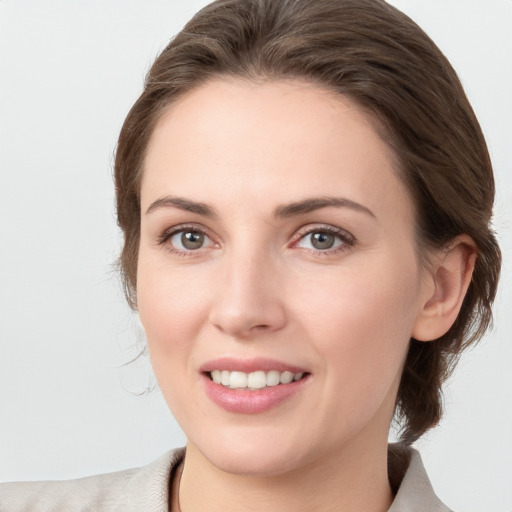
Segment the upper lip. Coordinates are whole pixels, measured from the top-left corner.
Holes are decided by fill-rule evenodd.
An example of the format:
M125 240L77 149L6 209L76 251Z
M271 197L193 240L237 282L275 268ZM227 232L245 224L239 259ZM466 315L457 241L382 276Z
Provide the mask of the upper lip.
M257 371L277 371L282 372L289 371L293 373L305 373L307 370L298 366L267 358L261 358L241 359L230 357L224 357L209 361L200 366L200 372L210 372L216 370L241 371L239 372L249 373Z

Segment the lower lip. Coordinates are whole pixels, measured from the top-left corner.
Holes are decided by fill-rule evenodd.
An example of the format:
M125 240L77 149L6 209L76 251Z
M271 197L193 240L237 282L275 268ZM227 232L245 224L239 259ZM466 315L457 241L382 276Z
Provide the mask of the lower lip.
M216 404L227 411L242 414L258 414L269 410L279 405L286 400L301 391L308 380L310 380L308 375L297 381L294 381L288 384L281 384L257 390L235 389L228 388L220 384L215 383L206 375L204 375L204 382L207 396Z

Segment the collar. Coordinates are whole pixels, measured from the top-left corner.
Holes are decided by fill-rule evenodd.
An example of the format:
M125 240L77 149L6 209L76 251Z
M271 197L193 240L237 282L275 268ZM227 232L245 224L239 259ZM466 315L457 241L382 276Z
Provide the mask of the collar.
M410 459L409 465L406 469L405 474L399 486L394 500L388 512L452 512L439 499L436 495L433 489L425 469L419 452L411 447L404 448Z
M142 510L150 510L154 512L169 512L169 486L174 470L179 464L183 460L185 449L181 448L166 453L147 466L133 472L126 481L123 491L111 510L118 512L138 512ZM408 466L404 468L405 474L398 484L398 490L389 512L450 512L450 509L443 504L436 495L428 477L419 453L415 449L408 447L401 447L402 453L402 461L409 461ZM397 470L391 466L390 470Z

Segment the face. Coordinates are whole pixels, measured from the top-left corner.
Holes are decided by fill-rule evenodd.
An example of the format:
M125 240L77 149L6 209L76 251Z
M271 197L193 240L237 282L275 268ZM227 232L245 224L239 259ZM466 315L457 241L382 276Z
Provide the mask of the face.
M138 303L154 371L166 401L187 436L190 449L222 470L247 474L266 474L289 471L386 441L404 358L426 296L425 272L418 262L414 240L413 205L397 173L392 153L376 133L367 115L350 100L302 82L281 81L256 84L218 79L191 91L172 106L158 123L148 147L141 189L141 235L138 272Z

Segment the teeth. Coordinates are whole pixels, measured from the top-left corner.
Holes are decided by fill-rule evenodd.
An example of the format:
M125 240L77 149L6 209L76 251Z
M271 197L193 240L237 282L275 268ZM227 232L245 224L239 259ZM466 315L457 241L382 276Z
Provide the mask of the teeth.
M256 371L248 374L247 381L247 387L254 389L261 389L267 386L267 382L266 373L263 371Z
M247 374L243 372L234 371L230 373L229 386L229 387L234 389L243 388L247 387L248 376Z
M269 386L275 386L279 384L280 384L280 372L278 371L270 371L267 373L266 380L266 385Z
M303 373L294 373L290 371L281 372L273 370L268 372L258 371L248 373L237 371L217 370L213 370L210 374L212 381L218 384L234 389L248 389L255 390L275 386L281 384L288 384L294 381L298 381L303 377Z
M289 371L284 371L286 372L281 373L280 378L280 383L283 384L287 384L293 381L294 377L294 375L293 373Z

